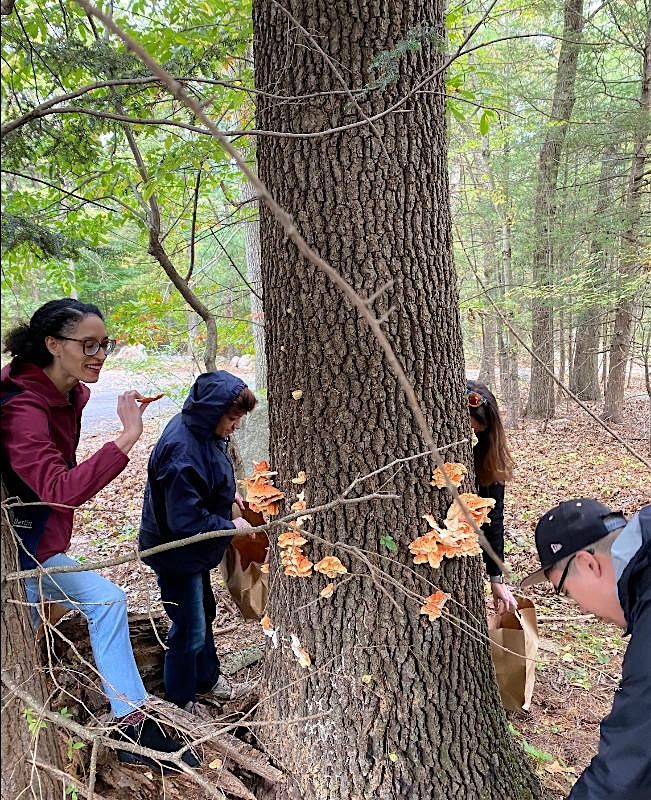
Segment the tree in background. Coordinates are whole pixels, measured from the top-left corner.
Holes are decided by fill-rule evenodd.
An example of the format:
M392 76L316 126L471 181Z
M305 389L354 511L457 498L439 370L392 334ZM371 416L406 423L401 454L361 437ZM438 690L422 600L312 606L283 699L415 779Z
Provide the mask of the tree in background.
M639 113L636 117L636 129L625 200L626 229L623 236L622 272L625 277L648 277L649 258L644 256L644 249L639 235L642 228L640 216L648 158L647 150L651 125L651 6L647 6L647 17L644 41L639 50L641 57L641 88L639 104ZM606 389L603 416L607 420L621 423L624 395L626 366L631 353L634 299L630 294L623 298L616 309L613 334L610 347L608 384Z
M584 24L583 9L583 0L567 0L565 7L565 18L553 99L550 114L550 123L539 156L534 214L535 236L532 265L532 282L541 291L554 282L554 255L553 240L557 201L556 191L561 154L575 102L575 83L581 36ZM541 296L532 303L532 347L537 357L531 360L531 381L526 413L529 417L547 419L553 417L555 412L554 386L552 375L554 371L554 335L552 306L548 300Z

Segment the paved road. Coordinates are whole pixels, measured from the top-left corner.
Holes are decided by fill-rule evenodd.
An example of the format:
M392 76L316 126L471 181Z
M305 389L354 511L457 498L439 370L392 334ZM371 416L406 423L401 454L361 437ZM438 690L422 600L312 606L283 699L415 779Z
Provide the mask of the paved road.
M98 386L91 388L91 397L82 417L82 434L118 431L121 425L116 412L118 394L132 387L132 383L119 388L114 387L103 389ZM146 418L166 417L176 413L178 409L177 404L168 397L164 397L159 401L152 403L145 413Z
M181 371L174 366L167 375L158 376L152 381L139 382L137 376L122 369L106 369L102 374L98 383L90 386L91 396L82 416L82 434L98 433L118 431L121 427L116 411L118 394L129 389L138 388L145 394L158 394L168 388L172 389L173 397L166 396L151 404L144 414L147 419L167 418L180 411L186 392L183 387L189 388L192 382L192 374L188 371ZM254 375L237 372L251 388L255 388Z

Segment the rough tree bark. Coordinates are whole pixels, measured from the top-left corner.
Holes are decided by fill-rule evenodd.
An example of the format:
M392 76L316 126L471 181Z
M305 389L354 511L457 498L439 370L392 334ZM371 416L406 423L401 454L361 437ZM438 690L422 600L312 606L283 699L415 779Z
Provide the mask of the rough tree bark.
M626 198L625 209L629 225L623 237L622 270L626 277L634 275L639 268L638 237L641 198L645 177L651 106L651 7L649 7L643 60L640 102L640 115L635 142ZM608 380L605 393L603 415L604 420L617 423L622 422L623 416L626 362L629 358L632 334L634 298L630 297L621 302L615 312L614 328L610 347Z
M256 391L267 390L267 367L265 347L264 323L263 287L261 275L260 238L260 227L258 215L258 204L254 188L249 181L245 181L242 188L241 199L246 205L247 214L254 218L245 223L244 227L245 239L245 248L247 267L247 278L252 289L250 296L252 328L255 351Z
M581 35L584 23L583 10L583 0L566 0L564 17L563 40L561 45L550 118L553 123L548 126L539 157L534 213L535 237L532 270L533 282L541 294L532 304L532 348L543 363L531 358L531 381L526 413L527 417L543 419L553 418L555 410L554 381L543 365L554 371L553 307L544 298L544 287L553 281L553 238L557 181L561 154L575 101L574 90Z
M593 401L601 399L598 362L601 324L600 320L599 307L580 310L577 316L574 354L570 385L571 391L584 401ZM598 198L595 210L595 230L591 243L591 255L593 262L593 275L592 288L596 288L601 274L605 273L608 251L609 237L603 233L603 221L604 215L613 199L614 181L614 171L616 151L611 145L604 152L601 163Z
M520 799L538 797L539 787L507 732L485 642L462 632L447 619L433 624L419 614L419 604L383 583L396 605L368 577L354 577L325 601L317 593L327 582L322 576L304 580L282 576L273 553L269 614L283 638L281 648L269 651L260 714L270 720L293 719L293 724L260 728L267 747L291 778L282 799L480 798ZM384 148L368 125L333 136L305 139L260 138L257 153L260 176L293 217L306 239L366 297L393 281L372 303L377 315L390 310L386 330L418 393L441 445L469 436L456 282L452 263L442 81L440 76L405 114L388 115L376 123ZM369 330L326 279L302 260L265 208L261 209L262 276L264 281L272 466L280 471L277 482L290 495L297 490L288 479L301 469L307 472L306 499L314 504L337 495L357 476L424 449L400 390ZM485 631L480 559L451 560L437 573L420 566L412 573L407 544L424 530L422 513L445 514L450 497L429 487L431 464L421 458L398 472L388 485L402 496L399 501L337 509L310 522L309 529L327 541L359 546L411 591L425 596L434 590L422 577L453 593L452 614ZM292 0L284 4L329 55L351 86L360 87L373 78L370 61L419 25L443 34L443 3L436 0L407 0L377 7L366 0ZM272 0L254 1L256 87L293 96L342 88L322 55ZM257 127L286 131L316 131L359 118L350 99L333 93L288 105L257 95ZM385 109L442 61L441 48L427 40L421 51L400 58L396 83L362 101L367 114ZM304 548L312 561L336 551L352 573L368 572L359 558L313 541ZM302 670L286 644L289 633L296 634L314 661L310 670ZM390 554L379 540L391 535L399 545L394 561L379 561ZM449 452L449 459L472 461L468 442ZM389 478L385 474L364 488L377 488Z
M2 765L2 800L13 800L19 796L41 798L62 797L65 791L61 780L42 768L34 766L33 761L42 762L60 770L64 768L61 744L52 725L46 724L38 730L38 715L33 713L35 736L30 728L23 703L13 698L3 685L2 696L2 730L1 743ZM47 705L49 693L45 675L41 669L40 655L25 605L19 605L25 601L22 585L16 581L5 581L5 575L18 569L18 563L15 539L3 511L1 539L2 554L1 607L1 648L2 670L11 680L20 685L41 703ZM2 501L6 497L2 488Z

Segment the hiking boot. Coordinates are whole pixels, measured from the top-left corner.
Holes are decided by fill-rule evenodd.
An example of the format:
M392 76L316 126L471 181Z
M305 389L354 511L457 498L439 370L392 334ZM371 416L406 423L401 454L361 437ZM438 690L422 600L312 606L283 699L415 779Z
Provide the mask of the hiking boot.
M207 691L204 694L213 699L224 702L234 699L233 695L234 691L233 687L222 673L220 674L214 685Z
M115 734L115 738L158 751L162 754L176 752L184 746L180 741L166 734L154 719L145 716L140 722L119 726ZM119 750L117 752L118 759L121 763L145 765L164 774L171 772L180 772L179 767L172 762L167 761L162 758L158 760L145 755ZM189 749L182 754L181 758L184 763L193 768L200 766L201 762L193 750Z
M221 702L226 702L238 699L247 695L251 689L251 684L242 684L235 686L231 685L224 675L220 674L219 678L213 686L208 691L197 694L202 694L208 699L212 699Z

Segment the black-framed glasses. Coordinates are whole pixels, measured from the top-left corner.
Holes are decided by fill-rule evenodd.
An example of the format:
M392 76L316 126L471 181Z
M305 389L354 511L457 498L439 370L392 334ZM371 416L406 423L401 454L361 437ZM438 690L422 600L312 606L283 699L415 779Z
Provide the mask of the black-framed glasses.
M561 577L558 583L554 588L556 595L561 595L566 596L566 593L563 593L563 589L572 563L580 551L578 551L573 554L569 558L561 575ZM585 551L594 556L594 551L590 549Z
M554 587L555 593L558 596L562 594L564 585L572 563L578 553L574 553L568 560L562 573L558 584Z
M486 403L487 399L477 391L467 390L467 401L469 406L473 408L477 408Z
M105 338L100 341L94 338L86 338L82 339L62 336L53 337L62 340L80 342L82 345L82 349L85 356L93 356L97 354L101 348L107 357L115 348L116 344L116 339Z

